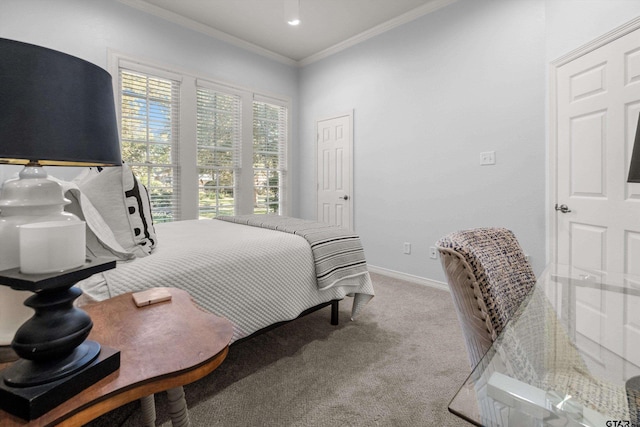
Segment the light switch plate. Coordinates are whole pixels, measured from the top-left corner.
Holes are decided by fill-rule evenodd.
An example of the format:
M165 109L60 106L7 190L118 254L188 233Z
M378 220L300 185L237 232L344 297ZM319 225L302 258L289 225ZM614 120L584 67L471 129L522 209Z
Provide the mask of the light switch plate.
M490 151L486 152L481 152L480 155L480 165L495 165L496 162L495 157L495 151Z

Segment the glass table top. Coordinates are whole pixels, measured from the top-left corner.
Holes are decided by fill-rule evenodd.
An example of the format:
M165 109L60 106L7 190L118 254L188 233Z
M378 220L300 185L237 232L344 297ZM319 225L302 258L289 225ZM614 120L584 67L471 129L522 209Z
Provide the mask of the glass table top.
M608 427L639 426L640 384L640 276L588 270L562 265L551 265L539 278L534 289L527 297L487 353L475 368L449 405L450 411L471 423L480 426L577 426Z

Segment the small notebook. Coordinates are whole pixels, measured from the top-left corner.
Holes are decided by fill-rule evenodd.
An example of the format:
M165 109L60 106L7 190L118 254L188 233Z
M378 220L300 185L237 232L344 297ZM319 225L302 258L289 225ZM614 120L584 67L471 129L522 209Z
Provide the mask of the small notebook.
M170 292L166 289L162 288L152 288L147 290L138 292L132 294L135 303L137 307L141 307L146 306L157 303L171 300L171 296Z

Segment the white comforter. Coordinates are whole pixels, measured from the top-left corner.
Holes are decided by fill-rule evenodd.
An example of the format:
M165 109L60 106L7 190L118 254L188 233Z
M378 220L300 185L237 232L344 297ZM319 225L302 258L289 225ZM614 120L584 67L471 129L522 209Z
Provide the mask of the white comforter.
M373 296L374 292L369 274L347 279L326 290L318 290L310 247L305 239L296 235L221 221L207 220L189 220L169 223L157 224L158 246L152 255L124 262L119 262L117 268L95 276L78 284L90 299L101 300L126 292L137 291L152 287L176 287L188 291L199 305L211 312L229 319L235 327L232 342L277 322L294 319L304 310L330 300L353 295L352 318L356 315Z

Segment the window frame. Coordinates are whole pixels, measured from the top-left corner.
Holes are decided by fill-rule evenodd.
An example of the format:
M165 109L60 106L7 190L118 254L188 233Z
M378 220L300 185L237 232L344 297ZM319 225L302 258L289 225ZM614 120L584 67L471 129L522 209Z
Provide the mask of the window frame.
M284 157L286 161L289 157L289 149L288 144L290 137L290 133L288 129L290 125L289 120L289 110L287 106L281 103L276 99L271 98L254 94L253 98L252 107L257 103L267 104L268 105L286 109L287 111L287 115L284 126L285 130L284 140L284 144L278 142L277 151L279 157L280 151L284 151ZM282 165L279 160L277 168L260 168L268 174L274 173L274 172L278 174L278 198L282 193L286 193L286 190L289 184L289 176L290 169L288 164ZM280 200L278 200L278 214L283 215L282 211L284 203ZM267 204L266 208L268 214L270 211L271 205ZM268 182L269 178L267 176L267 191L270 186ZM252 121L255 122L256 117L252 115ZM254 167L253 172L255 178L256 169ZM256 154L252 149L252 156ZM256 190L255 181L254 182L254 191Z
M123 74L138 76L147 81L144 96L140 96L134 91L127 95L132 101L132 106L138 103L134 100L143 100L145 115L143 121L146 125L146 137L142 139L135 138L129 141L132 145L143 145L146 152L145 159L141 161L132 161L128 159L128 164L134 172L147 171L135 174L147 188L151 201L154 221L159 222L181 220L180 186L179 182L181 166L179 156L180 132L179 110L180 106L179 98L181 81L164 75L153 74L137 70L133 70L124 63L119 68L117 77L119 113L118 126L123 125L123 111L125 92L121 90L125 81ZM167 143L154 141L150 134L153 127L152 109L154 104L166 104L170 113L170 128L169 133L171 137ZM171 96L171 101L167 102L159 97L154 98L149 88L149 83L154 80L162 80L170 84L169 92ZM168 146L171 153L171 161L167 163L154 163L149 157L154 147L159 147L164 145ZM171 178L170 185L152 186L151 181L154 169L171 169ZM164 188L170 188L169 206L162 208L153 202L157 199L154 195L155 190L162 192ZM127 114L126 118L135 123L139 116ZM124 142L122 129L119 128L121 151ZM167 211L169 219L158 214L163 211ZM158 197L162 199L167 195Z
M281 183L283 189L280 195L280 215L290 215L292 188L291 184L292 108L291 98L248 88L217 80L209 76L165 64L146 58L142 58L109 49L108 54L108 70L113 77L113 87L115 99L120 100L119 71L121 67L178 81L180 82L179 126L180 130L178 146L180 219L185 220L199 218L199 200L197 154L197 86L212 87L225 93L239 95L241 99L241 161L236 185L239 189L236 202L236 215L253 213L253 101L267 102L285 107L287 112L284 182ZM119 132L121 136L121 108L117 105L116 110Z

